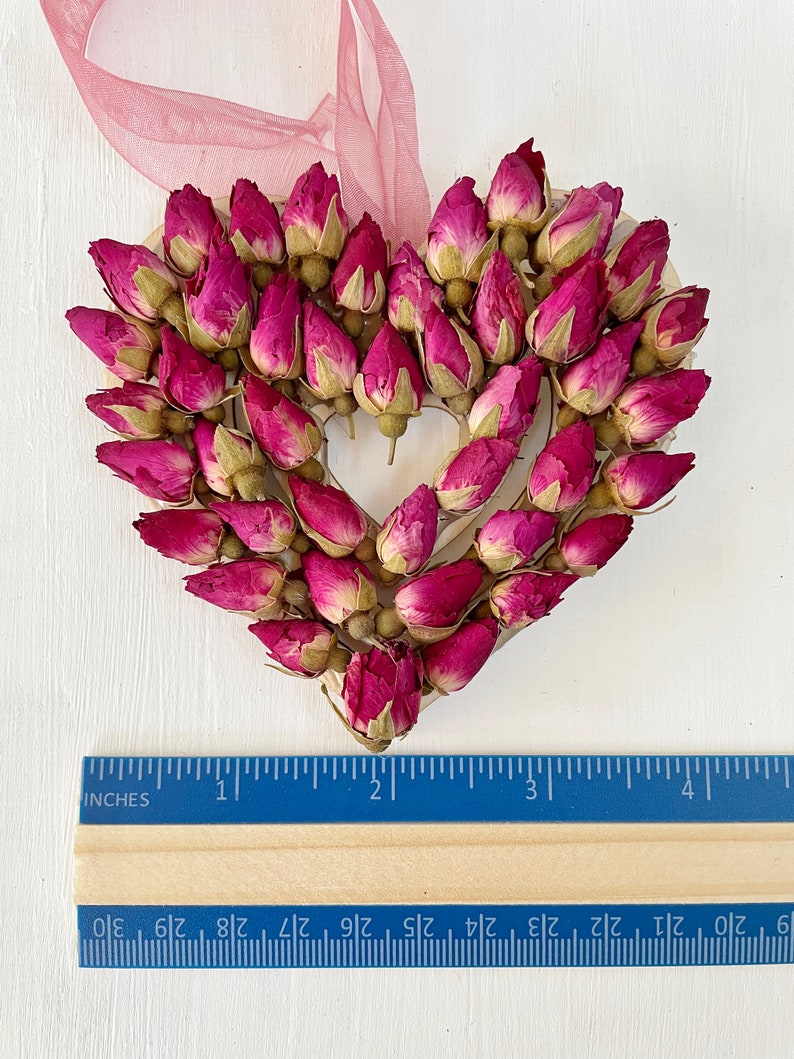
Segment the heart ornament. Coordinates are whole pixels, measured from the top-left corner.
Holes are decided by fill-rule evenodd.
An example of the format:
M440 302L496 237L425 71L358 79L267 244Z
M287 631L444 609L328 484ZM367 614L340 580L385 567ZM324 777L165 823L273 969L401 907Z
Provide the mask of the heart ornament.
M667 452L676 425L696 412L711 380L691 364L693 346L703 334L708 290L681 286L668 258L669 235L663 220L636 223L621 212L622 191L605 183L552 193L543 157L530 139L501 161L484 200L475 195L474 180L463 176L442 196L422 245L391 247L368 212L351 224L336 179L317 163L299 177L286 203L269 199L249 179L236 180L229 200L212 200L190 185L169 195L163 228L137 247L101 238L89 248L115 309L76 307L66 314L72 329L114 375L114 385L87 398L88 408L121 437L98 445L97 459L157 504L134 523L143 540L164 555L199 568L184 578L188 591L215 606L247 615L271 663L290 675L317 679L352 736L376 753L412 728L426 705L465 686L507 638L551 612L571 584L600 570L629 537L635 515L656 507L693 466L694 454ZM420 465L442 436L448 446L434 470L402 492L407 463ZM352 488L364 478L369 498ZM419 417L432 427L418 438Z

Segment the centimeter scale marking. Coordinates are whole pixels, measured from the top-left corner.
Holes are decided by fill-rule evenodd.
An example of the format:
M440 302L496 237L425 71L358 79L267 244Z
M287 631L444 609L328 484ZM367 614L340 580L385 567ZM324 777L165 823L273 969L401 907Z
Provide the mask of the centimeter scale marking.
M428 757L96 757L84 759L80 820L87 825L514 822L741 823L794 821L793 756L471 756ZM82 905L78 907L79 959L84 967L436 967L675 966L794 963L794 897L790 903L478 905Z

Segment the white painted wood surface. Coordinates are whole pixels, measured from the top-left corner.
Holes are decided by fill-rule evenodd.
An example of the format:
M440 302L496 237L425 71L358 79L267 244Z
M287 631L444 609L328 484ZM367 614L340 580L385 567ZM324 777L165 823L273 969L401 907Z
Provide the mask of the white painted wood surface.
M0 804L3 808L0 1054L11 1057L409 1056L653 1056L790 1057L793 969L553 971L78 972L69 851L77 807L79 759L85 753L347 752L353 748L311 684L292 683L264 667L260 646L237 621L185 595L178 568L145 549L129 525L142 506L133 491L96 466L92 452L104 432L82 407L84 395L103 383L98 366L70 335L62 315L73 304L101 304L98 280L84 251L90 239L105 235L134 242L156 226L165 199L107 146L82 105L34 1L6 0L0 33L2 320L7 398L1 426L6 489L3 514ZM415 78L423 161L434 201L464 171L485 183L502 154L532 133L546 154L556 187L605 179L625 186L625 208L639 218L661 215L671 224L674 260L684 282L711 287L710 326L698 359L715 379L700 414L680 431L679 445L696 449L699 463L670 509L640 522L628 546L594 582L577 586L551 618L512 642L468 689L429 710L402 749L413 751L790 751L794 743L792 699L792 370L794 135L791 112L794 11L789 2L605 0L383 1L381 7ZM285 39L270 47L266 17L276 4L240 0L233 10L219 0L113 0L139 52L125 73L304 115L332 84L336 3L295 2Z

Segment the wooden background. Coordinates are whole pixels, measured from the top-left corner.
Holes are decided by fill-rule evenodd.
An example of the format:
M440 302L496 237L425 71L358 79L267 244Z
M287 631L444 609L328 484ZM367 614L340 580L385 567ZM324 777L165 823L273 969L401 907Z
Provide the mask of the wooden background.
M102 304L100 285L84 249L97 236L137 241L158 224L165 197L116 155L91 124L34 0L7 0L0 29L2 332L4 349L2 593L2 804L0 1054L11 1057L398 1056L653 1056L790 1057L793 969L508 971L78 972L69 856L81 757L84 753L199 753L348 752L353 748L311 683L289 682L264 666L262 648L238 620L191 599L180 588L181 569L145 549L129 524L143 507L134 491L96 466L92 450L106 435L83 407L83 396L103 383L100 367L69 333L62 315L73 304ZM578 585L552 617L512 642L468 689L429 710L399 752L791 751L794 744L792 697L792 372L794 150L791 107L794 10L788 2L605 0L382 0L381 9L414 74L423 161L434 204L455 177L470 172L483 190L501 155L534 134L558 188L607 180L625 187L625 208L637 218L663 216L672 227L672 257L684 282L711 287L710 323L698 360L715 380L699 415L680 430L679 449L695 448L699 462L670 509L639 522L628 546L594 582ZM199 89L304 117L332 84L336 3L239 0L233 7L216 0L113 0L102 17L118 18L119 29L102 61L114 70L162 84ZM119 46L128 40L134 55L122 65Z

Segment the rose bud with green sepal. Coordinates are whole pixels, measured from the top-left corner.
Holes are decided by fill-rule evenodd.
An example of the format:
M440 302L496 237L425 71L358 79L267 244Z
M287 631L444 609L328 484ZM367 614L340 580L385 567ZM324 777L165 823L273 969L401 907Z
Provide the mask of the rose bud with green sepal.
M626 513L650 507L667 495L694 466L695 453L670 454L663 452L629 453L610 460L602 469L602 479L591 490L588 500L593 507L605 507L613 504Z
M523 347L527 317L527 312L522 293L520 281L514 272L506 255L501 251L496 251L488 261L473 300L471 315L474 335L486 360L496 364L512 363L519 355Z
M292 545L297 531L296 520L287 507L279 501L272 499L258 501L236 501L214 502L209 505L225 523L229 525L240 540L252 551L260 554L271 555L280 554Z
M284 585L284 569L277 563L266 559L250 558L213 566L206 570L185 577L186 591L222 609L250 614L263 619L277 619L282 616L283 610L281 595Z
M482 668L494 649L498 633L498 624L492 617L465 622L446 639L426 645L422 651L425 682L442 695L447 695L460 690L467 685Z
M644 324L633 366L635 372L642 375L649 374L660 365L667 368L676 367L689 354L704 332L708 323L705 314L709 293L708 289L689 286L657 301L645 311L642 317Z
M434 479L434 488L437 501L442 509L459 514L473 512L487 502L499 487L517 456L519 447L513 442L496 438L478 438L451 454L437 470Z
M205 566L217 562L224 533L223 521L213 512L202 509L174 509L142 513L133 525L145 543L167 557L190 565Z
M462 415L469 411L474 397L472 390L482 379L484 369L482 356L478 345L462 328L432 302L426 314L424 332L420 344L425 374L431 390L438 396L444 399L454 413Z
M485 204L489 230L501 230L501 247L510 259L519 263L527 257L528 249L527 237L535 234L543 227L551 211L551 191L544 158L541 152L534 150L532 137L501 160L493 179Z
M350 419L351 435L354 435L352 417L358 406L352 392L358 368L358 352L351 338L341 330L324 310L307 299L303 305L303 338L306 364L305 377L309 389L322 400L332 402L337 413Z
M605 427L615 430L616 439L633 446L653 443L666 435L679 424L694 415L710 385L711 379L703 370L679 368L659 376L643 377L629 384L614 401L612 414Z
M160 438L167 433L184 433L188 428L189 420L181 413L170 408L158 389L152 385L137 383L126 383L121 387L103 391L86 397L86 405L90 411L116 432L128 438L146 440Z
M470 177L462 177L445 193L432 218L429 226L426 265L432 279L445 287L447 303L450 308L465 308L470 301L474 286L479 282L487 260L498 247L498 232L489 236L485 207L474 191L475 181Z
M527 490L529 499L536 507L549 512L558 512L572 509L584 500L592 483L595 470L595 436L593 428L588 422L580 421L565 428L552 437L538 455L530 473Z
M626 541L633 528L633 518L625 514L608 514L587 519L562 535L559 546L559 554L569 570L580 577L593 575L613 557Z
M370 614L377 602L376 586L372 574L362 562L353 558L333 558L320 551L312 550L302 556L302 565L312 604L320 616L338 627L345 624L354 638L365 639L374 632L374 621Z
M214 239L196 274L188 279L185 286L185 301L188 331L191 344L201 351L214 354L226 349L236 349L249 341L253 306L251 298L251 266L242 263L231 245Z
M410 333L423 330L426 316L431 303L443 309L444 302L443 291L430 277L423 262L414 248L409 242L404 242L394 256L388 276L388 296L387 301L388 317L392 325L401 332Z
M302 374L304 365L302 347L300 290L298 281L288 274L276 273L269 281L259 300L255 325L250 334L249 353L254 369L267 379L296 379Z
M213 238L222 238L223 228L211 200L189 183L181 189L171 192L166 204L163 231L163 243L166 255L176 271L183 276L192 276L209 251Z
M557 527L557 520L552 514L541 511L511 511L497 511L484 525L478 534L475 546L480 562L493 574L501 574L530 563L538 550L552 539Z
M601 259L587 258L552 280L552 291L531 314L526 325L526 337L531 348L538 356L556 363L566 363L585 353L598 338L603 323L608 295L606 284L606 266Z
M630 371L632 352L643 326L641 322L629 322L620 325L602 336L593 350L566 368L558 378L560 395L569 406L584 415L593 415L604 411L616 397L624 385Z
M96 451L98 461L111 469L117 477L132 484L143 494L153 499L172 504L188 503L192 496L193 480L198 469L194 457L176 442L164 440L131 440L100 444Z
M429 643L444 639L458 625L466 608L481 587L483 572L479 564L472 559L462 559L456 562L435 568L402 584L395 593L394 606L409 632L418 642Z
M367 413L377 417L380 432L391 439L388 463L392 463L396 438L404 434L410 417L419 415L425 392L424 382L419 364L395 328L386 320L374 339L355 378L353 389L358 404Z
M280 469L288 471L300 468L310 470L322 470L313 458L322 445L323 434L317 423L309 413L261 379L249 374L242 382L243 404L255 439L270 460Z
M338 647L336 635L322 623L305 619L260 621L249 626L249 630L263 643L273 661L291 673L305 677L314 677L335 666L348 656Z
M229 239L241 261L252 266L253 281L259 290L263 290L271 276L272 268L281 264L286 256L285 241L280 219L274 205L258 188L255 182L241 178L235 182L230 198Z
M474 403L468 417L468 425L473 438L492 437L519 443L530 427L536 415L544 369L544 363L532 354L516 365L504 365L499 368Z
M337 306L345 309L344 324L350 334L357 338L362 332L364 324L363 314L379 313L385 301L388 260L388 249L379 225L365 212L362 218L350 233L331 280L330 289L331 297Z
M361 543L367 535L368 526L366 518L345 492L329 485L322 484L293 475L289 477L288 483L303 530L327 555L338 558L350 555Z
M609 270L607 280L609 295L608 308L611 314L619 320L632 320L663 291L662 274L667 261L670 239L667 225L662 219L640 223L633 232L607 255L605 260Z
M194 348L168 327L163 327L162 332L162 350L158 365L158 380L164 394L173 405L187 412L201 412L217 406L222 400L226 392L226 373L222 367Z
M175 324L184 320L184 312L177 279L165 263L145 246L126 244L109 239L101 239L89 244L89 252L106 286L107 293L122 311L151 323L156 323L161 316Z
M565 590L578 579L575 574L560 572L550 573L529 571L511 575L495 583L490 591L490 604L492 612L502 627L509 629L521 629L547 615L560 601Z
M160 344L160 337L157 331L142 323L129 321L115 312L99 309L78 306L69 310L65 315L73 332L100 360L114 375L126 382L139 382L150 373L154 355Z
M297 180L286 203L282 217L287 251L291 258L301 259L300 272L302 280L310 290L317 291L329 283L331 274L329 260L337 260L341 254L349 231L349 222L341 203L341 196L337 177L326 173L322 164L317 162Z
M424 669L421 657L404 642L386 642L381 649L373 648L365 653L355 653L347 667L341 694L349 727L375 745L373 749L384 750L391 740L408 732L417 722L421 703Z
M589 188L581 186L570 193L562 207L548 222L540 233L532 251L531 259L536 269L542 268L557 273L580 261L586 255L591 254L598 259L604 255L621 207L623 193L621 188L613 187L604 181Z
M438 524L438 506L434 491L426 484L421 484L397 506L384 521L376 542L377 555L384 568L393 574L406 575L415 573L429 561L436 541Z
M221 496L230 496L236 493L245 501L260 501L265 499L264 461L261 454L248 437L237 431L229 430L222 425L200 418L195 423L192 436L201 471L210 489Z

